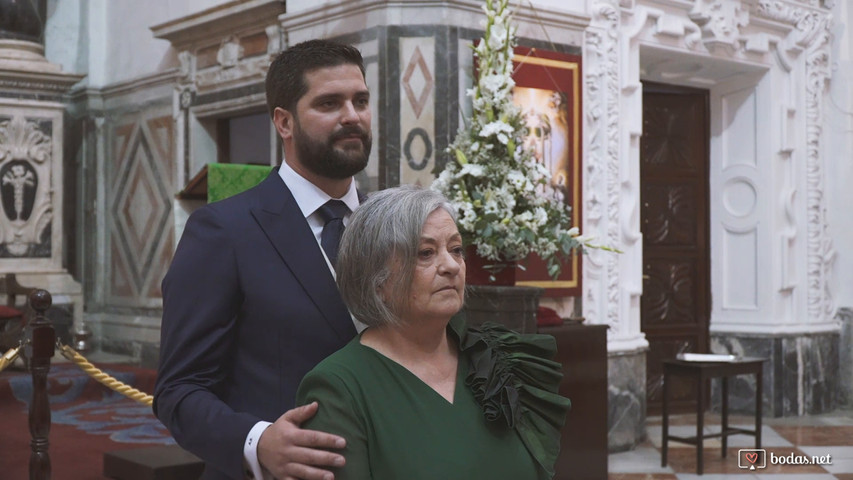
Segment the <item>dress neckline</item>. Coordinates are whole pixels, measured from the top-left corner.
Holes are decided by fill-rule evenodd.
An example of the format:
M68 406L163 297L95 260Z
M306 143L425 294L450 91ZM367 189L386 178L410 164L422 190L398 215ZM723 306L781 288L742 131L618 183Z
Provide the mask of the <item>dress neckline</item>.
M403 374L409 376L414 380L432 393L436 397L449 406L455 406L459 397L460 384L464 383L464 368L458 343L456 341L457 357L457 362L453 395L453 400L450 401L406 367L375 349L365 344L361 343L362 336L366 330L359 333L355 340L359 348L365 349L382 360L385 363L391 364L395 368L405 373ZM451 335L455 340L455 336Z

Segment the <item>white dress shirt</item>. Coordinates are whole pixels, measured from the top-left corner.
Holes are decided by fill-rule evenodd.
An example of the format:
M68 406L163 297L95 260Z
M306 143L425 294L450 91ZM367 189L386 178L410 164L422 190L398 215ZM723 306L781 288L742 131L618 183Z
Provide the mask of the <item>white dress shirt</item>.
M294 171L286 162L283 161L278 173L291 192L303 215L306 219L319 245L324 223L318 211L324 204L333 198L318 187ZM348 190L339 200L343 201L352 212L359 206L359 200L354 181L352 181ZM349 219L349 213L343 219L344 226L348 225Z
M324 226L324 222L318 211L325 203L333 198L318 187L294 171L286 162L282 162L279 171L279 175L292 194L296 202L307 222L319 246L321 241L321 234ZM257 451L257 444L262 433L272 423L260 420L250 431L244 444L244 458L248 468L246 473L248 477L256 479L273 480L272 475L262 469L258 460ZM345 195L337 200L343 201L352 212L358 207L359 201L354 180ZM320 245L320 249L333 276L335 275L334 269L324 251ZM365 325L353 318L354 324L358 333L364 329ZM343 218L344 226L348 225L350 213Z

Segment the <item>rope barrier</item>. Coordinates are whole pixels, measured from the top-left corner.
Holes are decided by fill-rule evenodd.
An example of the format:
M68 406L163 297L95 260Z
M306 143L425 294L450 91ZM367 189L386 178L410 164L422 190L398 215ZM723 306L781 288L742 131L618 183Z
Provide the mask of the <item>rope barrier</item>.
M20 350L23 346L18 346L7 351L0 359L0 372L1 372L14 362L19 355Z
M152 404L153 400L153 396L147 394L125 384L95 367L84 357L70 347L57 342L57 346L64 357L78 365L84 372L97 381L109 388L138 402L148 406Z

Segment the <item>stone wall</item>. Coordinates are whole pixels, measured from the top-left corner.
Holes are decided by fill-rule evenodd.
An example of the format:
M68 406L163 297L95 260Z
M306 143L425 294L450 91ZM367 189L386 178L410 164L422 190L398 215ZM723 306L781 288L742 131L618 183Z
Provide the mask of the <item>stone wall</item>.
M712 350L716 353L731 353L739 356L767 358L763 372L763 398L765 415L776 417L826 413L838 407L839 377L839 333L830 332L813 334L764 336L754 335L726 335L712 334ZM754 377L739 377L730 384L730 394L729 407L732 412L750 413L754 411L755 388ZM719 382L715 382L712 392L718 397Z

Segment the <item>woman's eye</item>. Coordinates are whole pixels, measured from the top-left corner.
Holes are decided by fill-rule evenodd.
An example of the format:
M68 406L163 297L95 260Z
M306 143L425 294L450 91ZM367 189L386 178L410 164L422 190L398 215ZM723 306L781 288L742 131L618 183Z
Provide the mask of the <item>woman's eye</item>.
M454 255L459 256L463 256L464 254L464 248L460 246L456 247L453 247L450 252Z
M427 249L429 250L422 250L418 252L418 256L422 259L426 259L430 258L433 254L433 250Z

